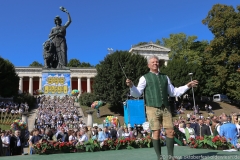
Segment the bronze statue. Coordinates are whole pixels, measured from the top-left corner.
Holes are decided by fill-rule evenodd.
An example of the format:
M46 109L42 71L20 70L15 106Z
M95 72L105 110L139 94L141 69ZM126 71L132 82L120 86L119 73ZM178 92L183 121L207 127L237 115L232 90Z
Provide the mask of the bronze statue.
M69 26L71 22L71 18L69 13L65 8L61 7L59 9L68 14L68 20L65 25L61 26L62 22L61 18L58 16L55 17L54 22L56 25L56 27L53 27L49 35L49 40L47 40L44 44L44 66L47 68L66 68L67 64L67 45L65 37L66 35L66 30L68 26Z
M57 58L57 57L54 44L53 43L51 40L48 40L43 44L44 48L43 46L44 50L43 52L44 62L44 66L47 68L57 68L58 63Z

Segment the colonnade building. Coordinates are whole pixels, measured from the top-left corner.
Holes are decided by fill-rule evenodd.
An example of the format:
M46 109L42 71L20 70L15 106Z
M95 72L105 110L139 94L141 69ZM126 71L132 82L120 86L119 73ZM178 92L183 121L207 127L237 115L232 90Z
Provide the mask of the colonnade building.
M43 89L45 85L51 86L51 85L48 80L43 80L47 78L42 76L45 74L43 73L47 70L41 67L15 67L16 72L20 78L19 85L19 90L24 93L28 93L34 95L38 89ZM90 93L94 90L92 86L94 81L94 77L97 75L97 71L95 67L87 68L75 68L71 67L67 70L68 84L69 90L77 89L78 90L80 94L86 92ZM130 50L129 49L130 54L139 54L147 58L152 55L155 55L159 57L160 61L162 61L166 66L169 59L168 54L170 51L170 49L164 47L151 42L149 43L141 45L133 46L132 46ZM58 81L55 81L54 86L56 89L56 94L57 92L57 87L60 86L62 85L63 88L65 82L64 82L60 85L60 80L56 80ZM66 78L64 74L56 74L59 79L61 76ZM49 70L48 76L52 77L50 72L54 72L55 71L54 70ZM60 73L60 71L56 70L55 70L56 71ZM46 84L42 84L43 82L45 83L46 81ZM50 93L52 91L52 87L51 89ZM62 72L66 72L66 70ZM47 91L48 93L48 90L43 91Z
M33 95L37 92L36 91L42 88L42 71L45 70L41 67L15 67L16 72L20 78L19 85L19 90L24 93L28 93ZM97 73L96 69L94 67L92 68L69 68L70 72L71 83L71 89L75 89L79 90L80 94L86 92L91 93L93 90L92 85L95 77Z

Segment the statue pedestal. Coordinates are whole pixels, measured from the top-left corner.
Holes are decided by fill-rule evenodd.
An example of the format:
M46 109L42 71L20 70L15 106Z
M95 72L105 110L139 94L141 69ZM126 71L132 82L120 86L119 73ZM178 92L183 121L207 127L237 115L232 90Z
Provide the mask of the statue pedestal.
M22 116L22 121L26 123L28 126L28 113L23 113Z
M92 110L87 110L86 112L88 115L87 122L87 126L92 127L93 125L93 119L92 114L96 111Z

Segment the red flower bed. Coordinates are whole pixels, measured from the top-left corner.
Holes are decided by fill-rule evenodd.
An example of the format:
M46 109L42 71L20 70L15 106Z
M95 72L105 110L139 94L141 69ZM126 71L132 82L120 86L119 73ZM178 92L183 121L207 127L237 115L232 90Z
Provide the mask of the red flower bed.
M102 150L110 150L127 149L138 148L151 147L152 145L152 141L150 136L141 139L129 138L113 140L114 139L108 139L100 143L98 141L94 140L90 140L84 143L78 143L74 146L72 143L66 142L53 142L43 141L34 145L34 150L39 154L46 154L64 152L64 153L69 152L84 152L82 151L90 152Z
M230 143L230 140L228 140L224 137L218 136L212 137L214 136L207 136L201 137L199 136L194 139L195 138L191 138L189 139L190 143L189 141L189 146L192 148L200 148L217 149L221 150L226 149L230 149L235 147Z

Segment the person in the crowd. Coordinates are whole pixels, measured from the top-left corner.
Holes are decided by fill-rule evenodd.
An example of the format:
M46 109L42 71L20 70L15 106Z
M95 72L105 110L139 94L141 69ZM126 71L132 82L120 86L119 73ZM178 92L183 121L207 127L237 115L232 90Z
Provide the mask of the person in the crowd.
M223 136L227 139L230 139L231 144L235 146L236 146L237 142L237 135L238 133L236 125L232 123L229 123L228 120L227 116L222 116L221 121L222 119L222 125L220 127L220 131L219 135L222 136Z
M2 152L3 156L7 156L8 149L10 145L10 140L8 136L6 135L6 131L4 130L3 129L1 133L2 147Z
M208 104L205 104L205 109L207 113L208 111Z
M123 132L124 134L123 127L124 126L120 126L117 132L117 134L118 138L124 137L123 136Z
M21 134L20 130L16 130L14 135L11 137L10 142L10 151L11 155L21 155L23 152L23 139L21 138Z
M130 138L130 134L128 129L127 126L124 130L124 138Z
M88 138L86 134L84 129L82 129L78 132L80 133L80 137L79 137L78 141L80 144L84 144L83 143L88 141Z
M138 139L143 138L143 131L142 133L143 129L142 126L138 125L137 128L137 134L136 138Z
M204 137L204 135L208 135L207 136L211 135L210 128L208 126L203 123L203 119L199 119L196 131L196 135L202 137Z
M75 133L73 130L69 130L68 132L69 138L68 136L69 139L70 144L71 143L75 143L76 140Z
M84 129L84 130L88 139L88 140L93 138L92 137L91 127L88 127L86 126L82 128ZM88 129L89 128L91 129Z
M98 130L94 129L92 132L93 136L92 135L92 140L97 140L98 138Z
M106 139L105 135L100 127L99 129L98 127L98 140L100 143L104 141Z
M39 141L43 138L42 137L39 132L39 130L35 129L34 131L34 135L32 136L31 141L30 141L32 145L37 144L35 143L41 142Z
M42 138L42 139L46 140L50 142L54 142L53 135L54 137L53 131L52 130L47 128L45 131L45 133Z
M194 129L190 127L190 124L192 123L188 122L187 122L185 130L186 142L188 143L191 141L188 139L193 138L195 138L195 133Z
M213 135L213 133L211 125L212 123L210 118L206 118L205 123L209 128L211 135Z
M60 130L57 134L57 140L63 142L68 142L68 138L69 140L68 135L68 134L63 126L59 128L61 129Z
M3 156L4 156L2 150L3 152L2 147L2 139L0 137L0 157ZM1 130L0 129L0 131L1 131Z
M104 135L106 139L112 138L111 137L111 136L107 126L105 127L104 128Z
M116 127L111 127L110 134L112 139L115 140L117 139L117 132Z
M197 129L197 125L198 125L196 122L195 118L191 118L191 119L190 123L191 121L190 128L193 128L195 133L196 133Z
M212 121L212 126L214 126L213 132L213 136L215 136L219 135L220 131L220 126L221 126L220 122L216 119L213 118Z
M134 136L133 133L134 135L133 128L134 127L130 127L128 128L129 132L130 138L134 138Z
M35 129L31 131L29 135L28 143L29 145L29 151L28 152L31 156L33 153L33 149L32 145L29 144L31 144L31 140L33 136L34 135L35 135L34 131L35 133Z
M183 133L185 133L184 124L183 120L179 125L179 129L178 127L179 131L181 131Z
M240 118L239 120L237 114L233 114L232 117L232 123L236 125L238 133L238 138L240 138Z

